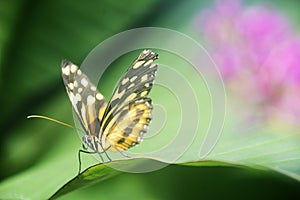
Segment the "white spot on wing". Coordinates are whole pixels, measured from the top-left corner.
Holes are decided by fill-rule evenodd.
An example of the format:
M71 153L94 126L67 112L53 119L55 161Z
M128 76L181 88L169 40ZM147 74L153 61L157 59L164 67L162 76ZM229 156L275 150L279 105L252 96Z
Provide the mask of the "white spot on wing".
M121 92L119 94L117 90L116 94L113 96L112 100L118 99L122 99L121 98L124 94L125 93L125 89Z
M148 76L146 73L143 77L142 75L141 82L142 82L146 81Z
M149 68L152 68L156 66L156 64L152 64Z
M133 82L132 84L128 86L128 90L129 89L135 85ZM125 91L125 90L124 89L124 91Z
M71 67L67 66L63 68L62 67L62 71L64 75L69 76L70 74L70 68Z
M73 83L69 83L68 86L72 91L74 88L74 84Z
M89 105L95 103L95 97L94 97L90 95L87 97L87 104Z
M81 95L77 93L74 98L74 103L77 104L80 100L81 102Z
M99 93L96 94L96 99L99 100L100 100L104 99L103 95Z
M82 88L78 88L78 93L81 93L83 89Z
M153 62L152 58L151 60L148 61L143 65L147 66Z
M143 139L141 138L143 137L138 136L137 138L137 142L140 143L141 143Z
M96 91L96 87L95 86L91 86L91 88L89 88L93 91Z
M130 101L134 99L137 95L136 93L133 93L127 97L126 100L126 101Z
M145 61L140 61L136 62L133 66L133 69L136 69L140 67L144 62Z
M137 76L135 76L131 78L130 81L131 82L132 82L137 79Z
M72 64L70 68L71 73L75 73L75 71L76 71L78 67L76 65Z
M149 91L143 91L141 94L142 97L146 96L148 92Z
M80 75L82 74L82 71L79 69L78 68L77 74Z
M74 83L74 87L78 87L78 83L75 79Z
M88 81L84 78L81 79L81 83L85 88L88 84Z
M149 103L150 102L145 102L145 103L147 107L151 107Z
M122 80L122 85L126 84L128 82L129 78L128 77Z
M148 54L150 50L143 50L143 54Z

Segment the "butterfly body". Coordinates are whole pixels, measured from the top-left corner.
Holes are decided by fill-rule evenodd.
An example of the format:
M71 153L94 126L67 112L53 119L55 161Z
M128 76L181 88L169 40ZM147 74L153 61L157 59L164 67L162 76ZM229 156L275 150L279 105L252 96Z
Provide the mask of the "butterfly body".
M149 124L152 118L151 114L153 108L151 99L147 96L152 88L158 65L151 63L158 58L157 54L149 50L144 50L133 63L126 72L117 85L109 102L107 102L101 93L97 89L97 88L81 70L77 66L70 62L65 60L62 63L62 74L64 83L73 108L86 134L82 138L83 144L94 152L102 153L107 151L122 152L142 142L144 134L147 132Z

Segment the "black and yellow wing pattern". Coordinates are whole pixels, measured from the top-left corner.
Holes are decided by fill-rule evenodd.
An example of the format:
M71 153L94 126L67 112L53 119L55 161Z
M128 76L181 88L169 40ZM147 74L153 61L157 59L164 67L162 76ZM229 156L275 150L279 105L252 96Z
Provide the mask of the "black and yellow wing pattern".
M69 61L62 61L62 74L64 83L70 100L74 110L86 134L83 138L83 143L89 147L94 151L100 153L107 150L114 151L123 151L141 142L145 133L147 132L149 124L152 118L152 102L148 95L152 88L157 70L157 65L152 62L157 59L159 55L149 50L143 50L126 72L117 85L108 104L102 94L98 91L96 87L78 67Z

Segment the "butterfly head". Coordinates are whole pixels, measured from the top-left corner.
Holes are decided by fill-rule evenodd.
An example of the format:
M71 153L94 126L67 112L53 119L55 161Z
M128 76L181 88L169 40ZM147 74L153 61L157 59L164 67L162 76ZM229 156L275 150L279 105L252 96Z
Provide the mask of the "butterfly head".
M89 148L88 147L92 149L93 151L98 152L99 146L99 141L97 137L95 136L88 135L84 135L82 138L82 141L85 149Z

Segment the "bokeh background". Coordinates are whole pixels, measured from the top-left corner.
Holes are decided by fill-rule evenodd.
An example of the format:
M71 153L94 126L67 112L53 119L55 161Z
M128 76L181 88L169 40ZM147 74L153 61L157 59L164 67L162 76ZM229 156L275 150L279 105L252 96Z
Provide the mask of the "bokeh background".
M299 130L298 121L299 113L299 86L300 74L298 69L300 63L294 60L300 56L300 46L298 42L300 16L298 10L300 3L296 1L219 1L218 3L209 1L164 1L152 0L136 1L132 0L120 1L68 1L53 1L15 0L11 1L0 1L0 53L1 129L0 152L1 156L0 183L24 176L29 171L58 159L63 161L72 157L68 165L63 162L54 172L47 168L42 174L53 173L51 179L45 175L45 184L49 184L66 170L77 171L77 151L82 145L75 131L45 120L29 120L25 117L30 114L42 114L73 124L73 119L71 105L65 91L61 77L60 64L61 60L66 58L79 65L90 51L103 40L124 30L140 27L155 26L173 29L190 35L199 42L208 44L208 49L220 68L228 93L229 99L233 99L234 105L239 105L245 98L247 107L241 114L243 118L232 118L239 127L267 126L272 130L280 130L281 133ZM278 172L234 167L191 167L174 165L149 174L123 174L95 185L66 195L61 199L80 199L84 198L95 199L164 199L205 198L209 199L224 198L244 199L265 198L281 199L299 195L300 185L298 181ZM121 61L113 64L103 77L101 91L108 99L118 79L117 74L121 74L127 66L118 69ZM281 48L265 60L272 60L262 64L266 50L277 46ZM258 72L256 66L267 66L267 71ZM250 27L248 32L242 32L238 29L244 26ZM265 80L265 74L271 74L272 81ZM262 25L257 22L259 18L267 19ZM246 77L257 76L257 79L250 81ZM124 63L130 63L134 56L129 57ZM15 197L23 197L17 193L18 188L15 188ZM245 59L245 55L253 55L250 60ZM75 165L69 170L70 162ZM261 112L250 112L257 109ZM232 21L235 25L231 26ZM240 69L241 64L244 68Z

